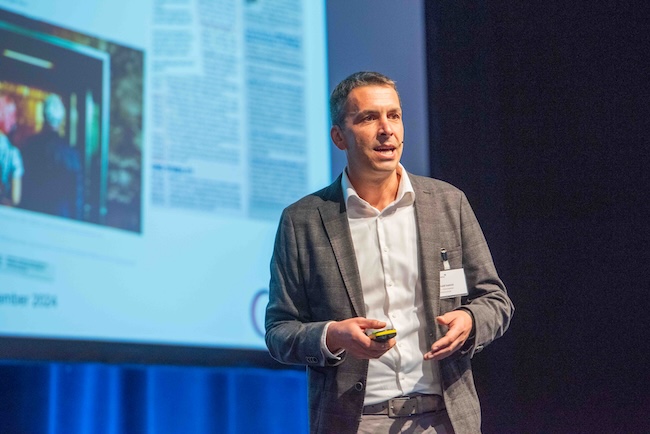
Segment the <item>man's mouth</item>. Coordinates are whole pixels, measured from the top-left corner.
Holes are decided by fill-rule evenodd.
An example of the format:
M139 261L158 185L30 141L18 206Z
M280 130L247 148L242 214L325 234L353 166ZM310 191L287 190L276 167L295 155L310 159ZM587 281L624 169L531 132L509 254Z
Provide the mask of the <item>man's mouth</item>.
M396 147L391 145L382 145L374 148L374 151L380 153L380 154L389 156L393 154L393 153L396 149Z

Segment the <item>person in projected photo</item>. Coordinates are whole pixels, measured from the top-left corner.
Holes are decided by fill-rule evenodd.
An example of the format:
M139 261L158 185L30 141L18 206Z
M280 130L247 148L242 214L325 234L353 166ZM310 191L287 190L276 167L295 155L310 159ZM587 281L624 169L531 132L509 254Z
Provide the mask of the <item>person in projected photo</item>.
M21 202L21 197L23 170L23 161L21 153L19 149L12 145L9 137L17 127L17 109L15 101L7 95L0 94L0 205L11 206L16 206Z
M59 130L66 117L66 109L59 95L52 94L46 98L43 104L43 114L44 124L41 131L27 140L23 150L24 164L25 169L23 187L24 192L23 207L30 210L73 219L83 219L83 179L81 159L77 151L60 135Z
M471 358L507 330L514 309L494 265L485 238L463 192L445 182L408 173L400 162L405 140L401 103L394 81L378 72L359 72L345 79L335 88L330 97L331 139L347 155L347 167L333 184L290 205L282 212L271 262L270 296L266 312L266 343L272 356L282 363L306 365L308 374L310 429L312 433L477 433L481 430L480 407L472 375ZM371 332L394 328L397 334L384 342L372 336Z

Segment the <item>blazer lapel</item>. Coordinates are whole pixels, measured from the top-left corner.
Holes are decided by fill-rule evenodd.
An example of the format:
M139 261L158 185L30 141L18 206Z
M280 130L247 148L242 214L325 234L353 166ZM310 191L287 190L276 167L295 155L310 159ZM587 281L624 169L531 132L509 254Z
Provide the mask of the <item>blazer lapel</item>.
M435 221L435 216L440 215L441 211L434 200L434 191L421 184L415 177L409 176L415 192L415 208L420 264L420 277L423 294L423 299L428 314L432 314L429 323L436 324L432 320L440 313L439 283L441 266L440 248L442 248L439 227Z
M355 251L349 228L348 219L341 186L341 176L329 187L327 199L319 207L321 218L334 253L341 276L343 280L356 316L365 317L365 307Z

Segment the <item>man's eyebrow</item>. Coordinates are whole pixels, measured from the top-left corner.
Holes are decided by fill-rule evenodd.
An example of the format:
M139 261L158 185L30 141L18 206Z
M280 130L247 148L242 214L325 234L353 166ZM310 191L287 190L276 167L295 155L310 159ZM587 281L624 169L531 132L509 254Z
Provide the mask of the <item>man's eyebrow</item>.
M382 109L367 109L361 111L351 112L350 114L354 116L369 114L374 114L379 113L383 111ZM401 114L401 107L392 107L385 110L387 112L389 113L400 112Z
M356 116L359 115L372 114L379 113L379 110L373 109L365 109L367 110L358 111L352 114Z

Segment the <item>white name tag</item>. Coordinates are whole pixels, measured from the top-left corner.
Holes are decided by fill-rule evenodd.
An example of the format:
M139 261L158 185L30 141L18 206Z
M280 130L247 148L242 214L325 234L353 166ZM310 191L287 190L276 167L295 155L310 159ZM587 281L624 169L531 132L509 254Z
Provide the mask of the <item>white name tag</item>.
M440 272L440 297L441 299L467 295L468 293L465 274L464 273L464 269L456 269L444 270Z

